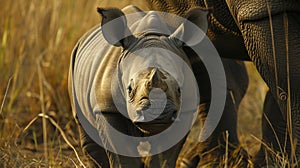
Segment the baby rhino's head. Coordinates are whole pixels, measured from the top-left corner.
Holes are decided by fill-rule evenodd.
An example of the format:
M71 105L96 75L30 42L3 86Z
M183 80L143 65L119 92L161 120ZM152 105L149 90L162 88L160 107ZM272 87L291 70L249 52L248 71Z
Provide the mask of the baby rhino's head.
M163 70L153 67L155 68L148 68L137 73L130 79L126 89L126 96L127 108L128 114L133 123L140 129L145 132L153 134L154 133L158 133L164 130L171 125L171 123L175 120L180 109L181 101L180 87L178 86L177 82L170 74Z

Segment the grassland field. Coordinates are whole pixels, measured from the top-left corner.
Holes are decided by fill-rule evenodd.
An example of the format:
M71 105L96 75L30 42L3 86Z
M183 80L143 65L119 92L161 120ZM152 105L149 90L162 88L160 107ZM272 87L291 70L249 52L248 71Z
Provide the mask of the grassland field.
M18 0L0 0L0 167L6 168L17 167L80 167L80 163L73 149L66 143L65 138L72 144L82 161L86 159L80 150L78 132L71 111L67 89L68 70L71 51L80 36L90 28L99 23L100 19L96 11L96 6L109 7L117 7L121 8L129 4L137 5L143 9L147 9L142 1L129 0L125 1L109 0L88 1L78 0L28 0L24 1ZM250 77L250 84L247 96L242 103L239 114L238 132L241 142L249 152L253 154L258 150L259 142L251 136L261 137L260 126L262 104L266 88L250 61L247 66Z

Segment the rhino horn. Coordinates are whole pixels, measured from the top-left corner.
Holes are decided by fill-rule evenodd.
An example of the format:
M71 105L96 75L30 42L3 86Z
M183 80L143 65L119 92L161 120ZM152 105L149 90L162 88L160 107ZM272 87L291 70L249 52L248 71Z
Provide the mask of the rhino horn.
M163 87L158 85L165 83L162 81L167 78L166 77L158 68L153 68L155 69L152 69L150 76L150 80L153 86L159 87ZM161 83L162 82L164 83Z
M159 82L161 78L159 73L157 69L158 68L154 68L152 71L151 81L153 85L157 85Z

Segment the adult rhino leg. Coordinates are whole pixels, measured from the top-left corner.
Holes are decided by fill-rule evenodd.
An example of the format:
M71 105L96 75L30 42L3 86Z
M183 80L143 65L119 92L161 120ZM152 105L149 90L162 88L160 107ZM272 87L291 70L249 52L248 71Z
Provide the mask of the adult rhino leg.
M289 142L288 135L287 137L286 121L284 120L281 112L277 102L276 101L270 91L269 91L266 96L264 104L264 114L262 118L262 132L263 140L264 144L262 144L261 148L257 155L255 156L254 161L255 166L260 167L273 164L277 164L274 162L279 159L273 158L276 156L271 154L274 151L278 151L282 154L279 154L280 157L285 157L281 155L288 151L290 151L290 144L285 142ZM279 161L277 166L282 166ZM281 145L286 144L286 147ZM270 150L271 148L272 152Z
M290 143L294 144L298 141L297 146L288 151L290 158L293 163L297 163L297 160L300 160L300 105L300 75L299 71L300 67L300 32L300 23L299 19L300 15L300 1L285 1L281 0L259 1L260 0L250 1L226 0L230 10L236 21L242 33L247 50L249 55L255 64L259 72L269 87L272 94L278 103L283 117L286 121L289 132L288 136L292 136Z

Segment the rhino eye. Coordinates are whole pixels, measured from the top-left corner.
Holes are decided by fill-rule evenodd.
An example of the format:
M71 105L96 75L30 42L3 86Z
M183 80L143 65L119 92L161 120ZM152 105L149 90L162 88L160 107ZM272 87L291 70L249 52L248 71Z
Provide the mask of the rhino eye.
M132 88L131 83L127 88L128 93L130 94L132 92Z
M182 88L178 87L178 90L177 90L180 95L181 93L181 89Z
M131 79L127 88L128 93L131 94L133 90L132 86L133 84L133 79Z

